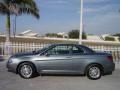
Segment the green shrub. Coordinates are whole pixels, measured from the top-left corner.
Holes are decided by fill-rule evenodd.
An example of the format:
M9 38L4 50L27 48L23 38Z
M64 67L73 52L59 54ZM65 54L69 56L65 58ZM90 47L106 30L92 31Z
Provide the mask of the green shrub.
M115 41L115 38L113 37L105 37L105 41Z
M120 37L118 39L120 42Z
M81 30L72 30L68 32L68 34L69 38L74 39L79 39L79 31ZM85 32L83 30L82 35L82 39L87 39L87 36Z
M87 36L85 32L83 32L82 35L82 39L87 39Z

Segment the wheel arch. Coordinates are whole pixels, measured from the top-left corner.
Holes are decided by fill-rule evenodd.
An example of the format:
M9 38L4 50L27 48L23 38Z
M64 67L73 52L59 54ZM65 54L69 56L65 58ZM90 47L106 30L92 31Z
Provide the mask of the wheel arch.
M104 73L104 68L101 64L97 63L92 63L88 64L85 68L84 72L85 76L88 68L89 67L92 65L97 65L99 67L102 72L103 75Z
M24 63L29 63L33 65L37 73L37 69L36 66L33 62L29 61L23 61L21 62L17 65L16 72L16 74L18 74L18 70L20 65Z

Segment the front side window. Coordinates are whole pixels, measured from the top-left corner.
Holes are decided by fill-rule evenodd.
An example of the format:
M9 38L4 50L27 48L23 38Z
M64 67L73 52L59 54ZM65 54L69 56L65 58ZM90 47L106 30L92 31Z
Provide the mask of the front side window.
M53 55L65 55L70 54L70 52L71 46L67 45L59 45L57 46L56 46L53 48L47 51L48 54Z

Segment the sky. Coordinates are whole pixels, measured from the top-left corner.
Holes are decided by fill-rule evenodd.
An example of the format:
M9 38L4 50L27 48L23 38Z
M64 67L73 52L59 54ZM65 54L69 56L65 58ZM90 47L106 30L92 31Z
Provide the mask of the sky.
M51 33L66 32L66 33L74 29L79 29L80 27L80 0L35 0L37 4L40 11L40 19L38 20L32 16L28 15L24 15L20 16L17 17L17 33L20 33L24 31L30 29L34 31L32 32L36 32L40 34ZM104 34L111 34L120 33L120 11L119 13L120 5L120 0L83 0L84 2L84 7L83 11L84 11L83 15L84 31L88 34L95 34L99 35ZM0 14L0 31L1 33L5 33L6 27L5 29L6 21L6 16L4 16ZM11 31L13 30L13 26L14 16L12 16L11 19Z

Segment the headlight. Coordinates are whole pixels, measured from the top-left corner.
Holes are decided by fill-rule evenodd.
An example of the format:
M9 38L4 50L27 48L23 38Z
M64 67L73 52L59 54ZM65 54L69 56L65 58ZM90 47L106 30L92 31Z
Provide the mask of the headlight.
M9 58L8 63L18 63L20 61L16 58L14 57L10 57L12 58Z
M13 61L11 57L8 61L8 63L12 63Z

